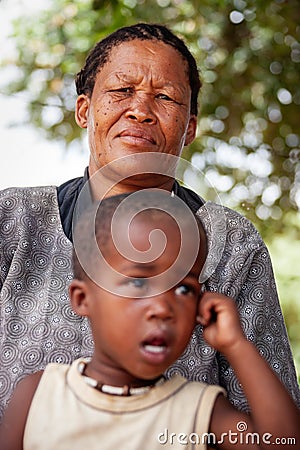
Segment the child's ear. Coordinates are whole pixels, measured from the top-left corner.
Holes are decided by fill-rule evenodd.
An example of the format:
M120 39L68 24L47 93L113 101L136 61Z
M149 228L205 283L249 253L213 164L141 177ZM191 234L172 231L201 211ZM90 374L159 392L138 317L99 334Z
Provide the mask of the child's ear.
M82 280L75 279L70 283L69 290L69 295L71 303L72 308L78 315L83 316L88 316L88 308L87 291L87 287L86 282Z
M199 306L198 309L196 317L196 325L202 324L201 321L201 317L199 311Z
M201 300L205 291L205 286L203 283L200 290L200 292L198 300L198 302L196 316L196 324L202 324L202 314L200 308Z

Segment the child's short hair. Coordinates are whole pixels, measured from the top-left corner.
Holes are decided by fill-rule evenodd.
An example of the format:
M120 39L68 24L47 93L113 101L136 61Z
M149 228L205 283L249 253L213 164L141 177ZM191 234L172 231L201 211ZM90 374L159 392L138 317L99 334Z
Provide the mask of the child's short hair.
M159 229L160 221L163 215L167 215L174 219L182 235L187 239L195 239L195 248L198 252L199 246L201 241L201 249L203 256L202 267L205 261L207 253L205 232L199 218L195 216L188 206L178 197L172 196L168 191L157 189L147 189L139 191L112 196L93 203L83 212L74 228L73 243L74 241L73 256L73 267L74 277L78 279L85 279L89 277L93 279L90 274L97 270L97 261L99 261L99 254L103 258L109 243L114 241L114 235L122 239L128 239L128 231L121 227L121 219L125 218L129 226L131 220L139 214L143 214L148 220L152 220L155 225L155 229Z

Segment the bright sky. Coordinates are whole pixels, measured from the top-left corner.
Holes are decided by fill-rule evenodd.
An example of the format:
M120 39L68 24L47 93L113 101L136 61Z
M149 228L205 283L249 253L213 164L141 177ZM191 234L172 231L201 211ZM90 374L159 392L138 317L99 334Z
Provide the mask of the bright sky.
M25 116L26 100L23 96L8 97L1 94L1 84L4 80L2 71L0 82L1 118L0 123L1 144L0 149L0 189L12 186L32 186L53 184L57 185L77 176L81 176L88 161L88 153L86 149L81 151L75 149L67 152L56 142L48 141L33 127L25 126L10 127L12 123L20 123ZM13 41L8 38L12 30L12 19L25 12L30 12L31 8L37 9L45 6L46 1L40 2L34 2L30 0L0 0L0 15L1 19L0 36L1 50L0 59L5 58L13 49Z

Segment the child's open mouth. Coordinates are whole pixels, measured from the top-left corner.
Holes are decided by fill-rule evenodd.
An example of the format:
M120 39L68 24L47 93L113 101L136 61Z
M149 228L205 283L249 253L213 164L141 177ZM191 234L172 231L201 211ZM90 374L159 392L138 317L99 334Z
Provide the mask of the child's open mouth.
M163 363L167 356L169 352L169 346L167 341L164 337L160 336L158 336L146 339L142 344L142 352L144 357L149 362L153 364L158 364Z
M165 340L160 338L155 338L148 342L143 343L143 345L144 349L148 352L157 354L160 353L165 352L165 351L167 347Z

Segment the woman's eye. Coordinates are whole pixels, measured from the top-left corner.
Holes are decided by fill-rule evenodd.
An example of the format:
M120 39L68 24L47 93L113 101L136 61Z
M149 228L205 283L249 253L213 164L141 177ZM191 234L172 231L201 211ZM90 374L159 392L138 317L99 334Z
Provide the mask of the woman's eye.
M121 93L132 93L133 91L134 90L130 87L124 87L116 89L115 88L114 92Z
M165 94L160 93L160 94L157 95L157 99L158 98L163 100L172 101L172 98Z

